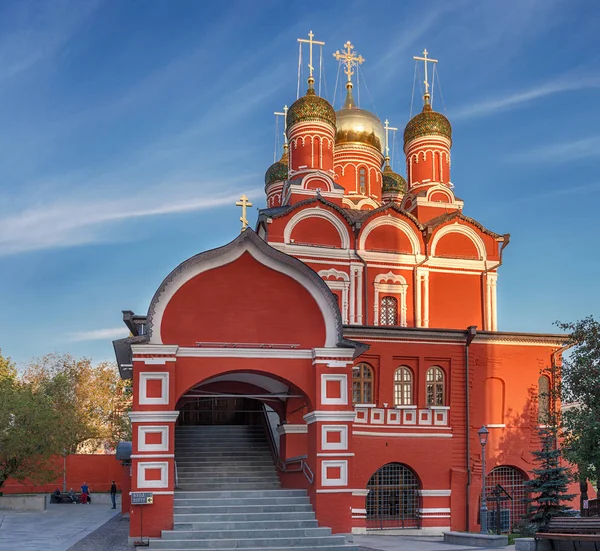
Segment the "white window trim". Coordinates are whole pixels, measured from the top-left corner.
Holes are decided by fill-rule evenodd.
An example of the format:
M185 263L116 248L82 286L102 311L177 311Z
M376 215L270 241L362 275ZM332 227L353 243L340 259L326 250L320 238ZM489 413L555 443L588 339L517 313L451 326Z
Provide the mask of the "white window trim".
M374 325L379 325L380 301L380 294L384 294L384 296L392 296L398 299L398 303L399 324L403 327L407 327L407 307L406 298L408 285L404 277L394 274L391 271L386 274L381 274L375 278L374 287L375 291L374 296ZM384 283L382 282L391 280L391 283Z

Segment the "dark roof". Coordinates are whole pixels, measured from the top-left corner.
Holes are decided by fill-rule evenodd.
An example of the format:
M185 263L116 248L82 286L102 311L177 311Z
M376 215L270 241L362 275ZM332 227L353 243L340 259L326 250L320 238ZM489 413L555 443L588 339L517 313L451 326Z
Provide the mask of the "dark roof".
M496 239L502 238L504 236L487 229L482 224L471 218L466 216L459 211L454 211L449 213L445 213L428 221L425 226L435 228L455 219L460 219L476 227L485 234L487 234Z

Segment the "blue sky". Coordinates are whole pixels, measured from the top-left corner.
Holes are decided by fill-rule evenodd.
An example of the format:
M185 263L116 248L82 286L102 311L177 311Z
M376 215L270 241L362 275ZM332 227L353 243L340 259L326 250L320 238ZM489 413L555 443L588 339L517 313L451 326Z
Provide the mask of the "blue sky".
M555 332L552 322L600 314L598 234L600 135L600 11L593 0L414 1L293 3L272 1L204 2L49 0L45 2L0 2L0 349L19 362L54 350L112 360L111 339L123 335L121 309L144 313L156 288L173 267L193 254L226 243L237 235L239 214L233 204L244 191L258 208L264 206L263 175L273 159L275 128L273 112L296 100L298 39L312 30L324 42L324 65L329 101L333 97L338 67L331 54L349 39L367 60L361 71L361 105L402 130L409 118L414 74L413 58L425 48L438 60L439 87L435 88L434 107L450 117L454 133L452 179L469 215L498 233L512 233L499 276L500 330ZM404 173L399 132L394 159L396 169ZM336 92L336 109L343 94Z

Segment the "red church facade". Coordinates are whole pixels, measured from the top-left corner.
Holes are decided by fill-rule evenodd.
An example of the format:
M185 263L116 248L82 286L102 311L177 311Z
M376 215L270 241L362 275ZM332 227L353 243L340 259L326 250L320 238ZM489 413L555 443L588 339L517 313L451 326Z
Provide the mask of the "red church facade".
M539 416L538 389L552 383L540 377L540 370L560 360L562 336L498 332L496 284L509 236L492 232L463 213L463 201L456 198L450 178L451 125L446 117L433 111L426 93L423 110L405 128L406 179L391 170L383 125L375 115L356 106L349 82L345 104L339 112L315 92L311 77L307 93L295 102L287 114L287 141L283 157L266 172L266 209L261 210L255 231L248 229L226 246L193 256L176 268L159 287L145 316L124 315L133 336L115 343L121 372L133 381L134 399L131 491L152 491L155 499L143 512L152 537L172 528L177 479L175 426L219 423L228 418L252 422L252 416L234 416L241 398L253 401L276 421L265 426L275 439L274 452L282 488L306 488L319 523L341 533L386 529L432 531L477 529L482 476L482 457L477 431L484 424L491 433L485 451L489 487L499 482L513 495L509 522L516 523L524 510L522 481L529 477ZM131 536L138 535L138 508L131 506Z

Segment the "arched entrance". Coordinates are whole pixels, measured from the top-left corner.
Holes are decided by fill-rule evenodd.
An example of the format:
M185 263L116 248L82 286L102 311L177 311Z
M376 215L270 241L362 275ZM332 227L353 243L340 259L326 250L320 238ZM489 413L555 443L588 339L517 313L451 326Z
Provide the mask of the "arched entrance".
M371 478L367 486L369 492L366 499L367 521L367 529L399 529L420 528L420 520L419 513L420 499L419 492L421 485L415 473L408 467L399 463L389 463L380 468Z
M486 477L486 494L488 498L493 496L498 484L510 495L512 499L500 502L500 512L501 532L507 532L512 531L513 526L521 521L526 514L528 493L524 484L528 479L526 474L521 470L511 466L500 466L491 470ZM495 530L497 523L496 517L497 513L497 503L488 499L487 503L488 511L488 525L491 530Z

